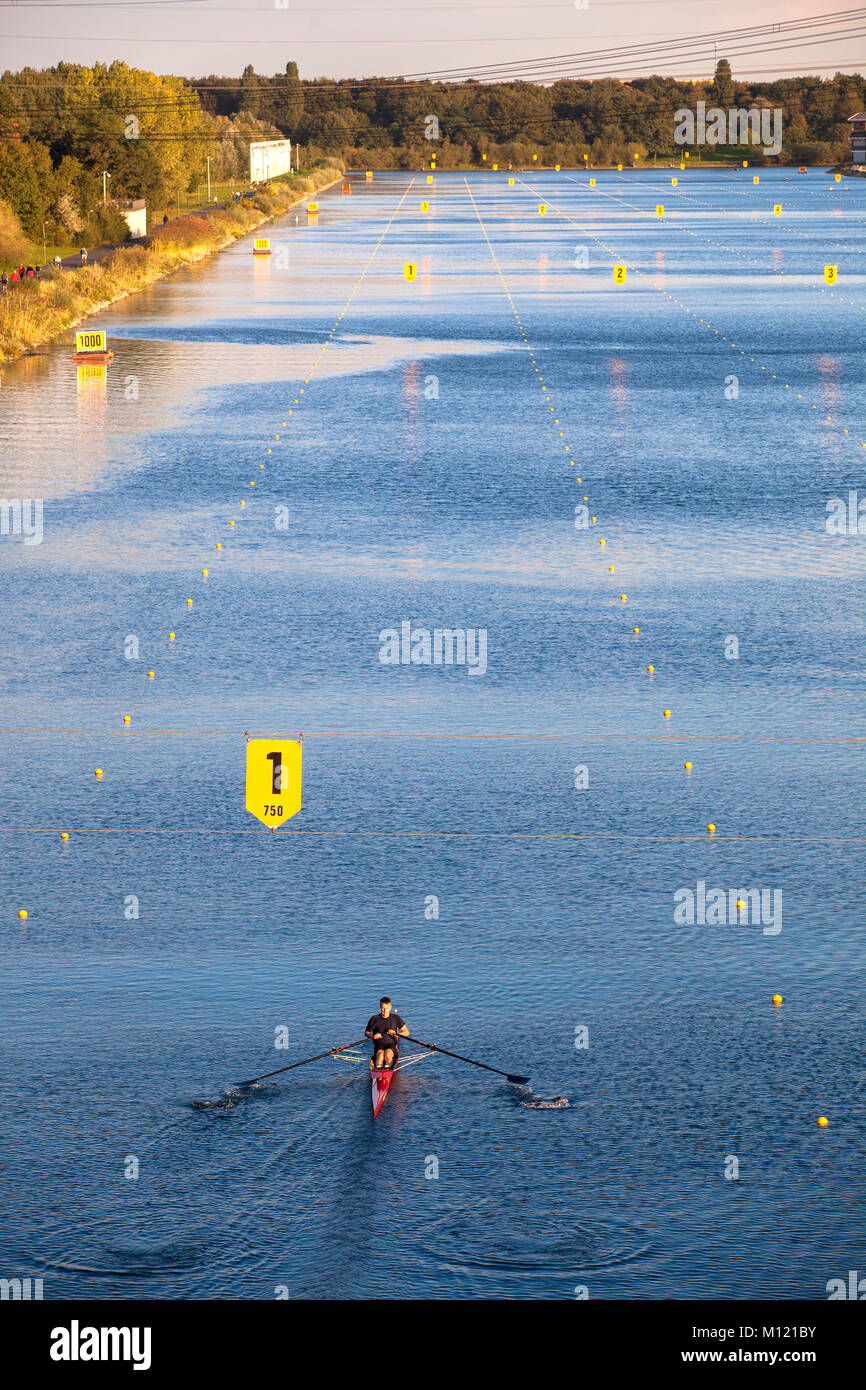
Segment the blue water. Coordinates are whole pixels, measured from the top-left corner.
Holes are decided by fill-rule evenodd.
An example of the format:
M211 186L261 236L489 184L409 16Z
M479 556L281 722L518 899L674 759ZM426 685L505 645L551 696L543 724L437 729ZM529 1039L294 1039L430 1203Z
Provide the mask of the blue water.
M866 536L826 533L827 499L865 493L863 328L866 183L819 173L658 171L542 174L468 176L451 176L387 175L321 195L317 224L294 212L271 228L272 260L253 260L250 239L97 316L116 354L103 383L77 385L69 340L3 371L1 494L45 500L42 544L0 536L1 1011L0 1275L43 1277L46 1298L367 1298L370 1266L387 1252L400 1298L542 1298L826 1298L826 1281L865 1267L862 921ZM218 1109L192 1109L238 1080L357 1037L385 991L418 1036L532 1077L526 1089L440 1056L406 1069L374 1124L363 1063L321 1061ZM277 833L266 832L244 809L245 732L304 738L304 808ZM399 626L485 629L488 668L381 664L380 632ZM781 921L675 922L674 894L698 885L782 891ZM574 526L584 495L596 524Z

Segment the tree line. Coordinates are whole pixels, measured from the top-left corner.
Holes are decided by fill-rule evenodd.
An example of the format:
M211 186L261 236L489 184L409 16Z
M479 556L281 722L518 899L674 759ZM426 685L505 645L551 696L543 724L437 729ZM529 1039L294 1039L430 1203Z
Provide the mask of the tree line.
M144 71L119 62L91 66L63 63L48 69L25 69L0 76L0 202L29 238L52 237L85 243L124 238L127 229L110 198L145 198L151 207L166 205L203 182L208 157L212 181L246 180L250 140L287 137L301 146L306 164L330 155L349 167L418 169L435 154L439 168L472 168L487 161L518 167L530 163L575 165L672 159L683 154L674 140L675 112L703 100L709 105L747 107L761 100L783 111L783 148L777 162L833 164L848 158L847 118L866 105L866 83L860 75L805 76L764 83L735 82L726 60L720 60L712 81L693 83L655 76L627 81L566 79L544 86L521 81L453 84L386 78L301 81L295 62L271 77L246 66L240 79L214 76L191 80ZM692 154L731 159L743 152L718 147ZM750 147L749 162L763 163L760 152Z

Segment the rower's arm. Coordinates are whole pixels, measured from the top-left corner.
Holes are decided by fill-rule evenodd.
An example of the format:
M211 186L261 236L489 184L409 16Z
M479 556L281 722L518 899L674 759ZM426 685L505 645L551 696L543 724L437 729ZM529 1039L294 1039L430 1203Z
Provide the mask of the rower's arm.
M409 1030L408 1026L404 1023L399 1031L400 1036L409 1037Z

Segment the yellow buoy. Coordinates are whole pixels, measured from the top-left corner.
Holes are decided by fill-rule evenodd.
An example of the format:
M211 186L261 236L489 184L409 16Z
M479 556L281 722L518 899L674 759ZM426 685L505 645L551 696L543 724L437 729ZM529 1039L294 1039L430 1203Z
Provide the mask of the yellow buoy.
M605 539L601 538L599 542L600 546L604 547L606 543Z
M783 997L779 994L774 994L772 997L772 1003L776 1006L781 1005L783 1001Z
M613 564L612 563L609 567L609 573L613 573L615 568Z
M666 719L671 717L671 712L668 708L663 711L663 715Z
M207 568L203 568L202 571L202 576L204 577L208 577L209 572Z
M691 771L693 765L691 761L687 761L683 763L686 771Z
M94 774L97 778L101 778L103 775L103 770L100 768L96 768Z
M818 1127L824 1128L828 1126L829 1122L827 1118L823 1116L819 1116L817 1120Z
M69 841L69 836L68 832L61 832L61 839L65 841Z
M708 823L706 829L711 834L715 833L716 827L714 823Z
M173 632L169 632L169 640L174 642L175 638L175 633Z
M193 606L193 600L189 598L187 598L186 602L189 607Z
M123 716L123 721L126 725L127 724L131 723L131 718L128 714Z
M222 547L222 543L217 542L219 543L216 543L216 549L221 551Z
M234 520L230 520L229 523L229 525L233 527L235 525L235 521Z
M649 664L646 669L647 669L648 673L652 674L654 671L654 666L651 664Z
M632 628L633 634L638 635L639 633L639 627L636 626Z
M627 601L627 595L623 593L623 594L620 595L620 600L623 602Z
M741 911L745 909L746 905L745 901L741 899L736 899L736 908Z
M18 910L18 915L19 919L24 920L27 918L28 914L25 909Z
M153 679L155 674L153 670L148 670L147 675L149 679Z

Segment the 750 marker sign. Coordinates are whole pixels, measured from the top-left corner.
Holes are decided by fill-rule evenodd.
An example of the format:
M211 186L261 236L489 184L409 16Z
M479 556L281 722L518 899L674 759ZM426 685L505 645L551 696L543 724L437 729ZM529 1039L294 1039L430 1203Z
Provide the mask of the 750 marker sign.
M301 809L302 772L302 747L299 741L287 740L254 739L247 742L246 787L246 809L264 824L274 829Z

